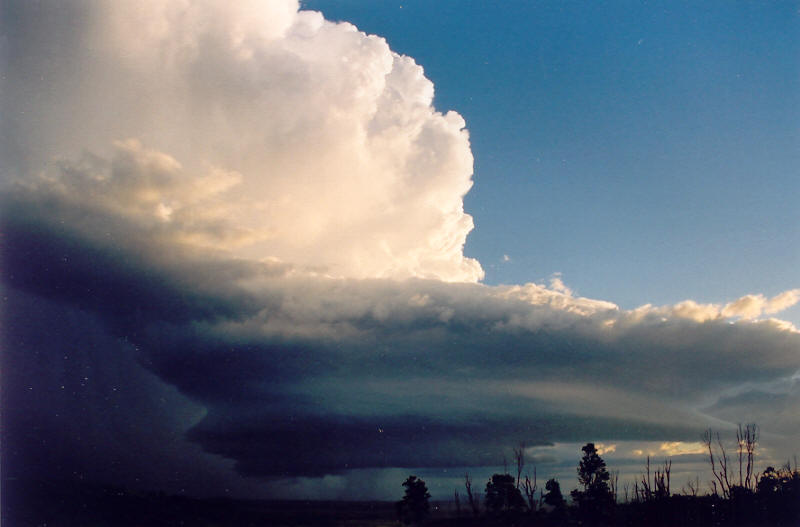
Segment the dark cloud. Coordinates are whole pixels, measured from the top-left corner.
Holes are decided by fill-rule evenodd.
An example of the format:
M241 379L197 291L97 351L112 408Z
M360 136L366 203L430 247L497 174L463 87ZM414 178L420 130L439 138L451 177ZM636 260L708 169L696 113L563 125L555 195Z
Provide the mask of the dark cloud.
M712 405L706 409L708 413L732 422L751 423L762 423L762 428L768 438L772 435L783 435L788 440L779 445L772 445L777 448L794 449L793 440L798 422L798 408L800 408L800 381L796 376L776 383L750 384L741 387L733 393L726 394L721 397Z
M680 437L692 431L690 427L642 426L638 423L619 419L601 419L591 415L548 415L533 411L529 417L500 418L489 413L466 422L450 422L446 419L423 418L416 416L378 416L370 418L341 415L314 416L301 411L294 413L292 405L286 405L282 416L235 422L224 416L219 419L207 418L189 433L190 438L199 442L206 450L237 460L237 467L243 474L257 476L282 476L338 474L347 470L360 468L496 466L508 453L510 446L519 444L524 437L534 446L538 438L555 437L565 441L578 441L591 436L621 437L632 436L647 439L668 436Z
M9 193L3 208L3 255L8 331L4 364L13 373L5 387L7 447L21 467L40 454L39 439L62 445L47 452L54 465L102 475L123 462L136 474L135 452L146 451L151 459L165 453L176 462L212 454L231 460L241 475L268 477L318 476L362 468L399 467L451 467L496 464L512 445L591 440L695 440L710 418L694 408L743 383L777 380L798 369L797 334L762 323L696 322L681 318L633 315L533 285L526 297L518 289L432 281L334 280L299 274L290 267L237 260L144 240L130 224L96 220L91 229L76 228L70 219L95 212L59 199ZM50 415L67 382L73 394L58 406L58 419ZM92 352L80 368L60 356ZM704 411L732 421L736 414L710 406ZM151 430L156 421L164 432L145 436L136 430ZM126 386L124 401L113 387Z
M214 262L192 261L189 268L170 260L175 256L168 253L162 258L141 254L148 248L138 241L139 233L129 229L117 218L89 209L75 209L53 197L43 199L5 199L3 203L5 281L10 285L94 311L113 320L139 319L143 322L185 323L194 319L205 320L243 315L257 308L242 291L216 289L218 284L246 276L259 267L261 272L269 273L266 267L244 262L226 262L224 266ZM92 218L92 235L85 235L74 228L82 222L75 217Z
M25 480L62 482L67 481L121 485L141 489L216 495L226 486L244 495L259 495L248 483L233 477L230 462L203 452L201 448L185 439L185 432L205 416L204 409L140 366L141 355L130 341L113 336L103 321L94 313L3 286L3 320L1 368L3 372L2 399L3 448L2 453L4 486L14 486ZM206 484L212 474L218 483L212 489Z

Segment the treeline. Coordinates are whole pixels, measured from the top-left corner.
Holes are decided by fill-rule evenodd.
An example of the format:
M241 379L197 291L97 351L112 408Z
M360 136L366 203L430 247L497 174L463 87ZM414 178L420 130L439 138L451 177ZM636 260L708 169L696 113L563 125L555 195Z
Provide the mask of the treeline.
M718 433L706 432L704 441L713 478L706 492L701 492L699 479L674 493L671 486L671 460L666 460L661 466L651 467L649 456L640 478L620 489L618 474L610 472L594 444L588 443L582 447L582 456L577 467L578 487L570 492L567 500L557 479L550 479L539 489L534 466L532 476L525 472L524 444L514 450L515 473L493 474L482 491L474 487L470 474L465 475L463 496L457 489L453 495L454 514L448 518L429 519L428 490L421 479L411 476L403 484L407 491L397 506L398 518L407 525L514 526L721 526L800 526L800 471L788 463L778 468L770 466L757 473L753 467L759 429L753 424L738 427L735 452L728 453Z

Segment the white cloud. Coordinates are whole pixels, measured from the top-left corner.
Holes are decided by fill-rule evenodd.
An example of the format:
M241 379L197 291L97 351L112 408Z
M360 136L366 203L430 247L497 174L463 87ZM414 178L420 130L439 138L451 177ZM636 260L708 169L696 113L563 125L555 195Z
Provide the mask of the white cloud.
M768 300L764 308L764 314L775 314L796 305L800 300L800 289L793 289L781 293Z
M561 278L561 273L556 273L551 277L550 282L550 287L552 290L560 292L567 296L571 297L573 293L572 290L565 285Z
M85 159L84 151L112 166L101 173L103 200L133 200L162 220L200 222L217 215L213 238L208 236L211 228L184 230L186 242L237 250L238 257L275 258L317 268L334 277L421 277L455 281L476 281L484 275L478 261L464 257L462 249L473 220L463 210L462 197L471 187L472 157L464 121L456 112L438 113L432 106L433 86L413 60L393 53L383 39L358 32L351 24L326 22L318 12L297 11L297 1L173 2L111 2L86 6L75 3L21 6L16 28L3 28L17 53L3 82L3 107L9 133L3 135L4 178L28 178L49 166L53 178L52 159ZM218 194L225 190L225 202L205 203L202 211L186 204L198 201L197 193ZM121 156L138 156L134 173L115 166ZM71 21L55 28L49 25L54 12ZM36 47L43 40L51 46Z
M117 216L138 227L155 240L198 247L232 250L270 237L270 230L242 227L247 211L258 208L258 203L250 200L228 201L227 196L231 189L242 183L241 174L214 167L206 167L203 173L190 173L177 160L166 154L146 148L137 140L115 141L113 157L108 160L86 153L77 161L64 160L58 163L58 172L50 175L31 178L20 185L38 195L49 195L95 212ZM93 214L88 213L81 222L88 234L104 227L92 222Z
M795 305L800 299L800 289L791 289L783 292L770 299L761 294L754 294L746 295L732 302L726 304L722 311L722 315L728 317L740 317L744 319L753 319L765 314L769 315L777 313Z
M658 452L668 457L695 454L705 454L706 450L705 445L699 442L690 442L674 441L672 442L664 442L659 445Z
M720 317L720 311L717 306L710 304L701 304L691 300L686 300L667 308L672 316L684 318L699 322L703 322L716 319Z
M723 305L717 304L704 304L691 300L686 300L673 305L655 307L648 304L638 308L633 312L638 316L653 315L667 317L679 317L699 322L703 322L721 319L739 319L747 321L757 320L764 315L776 314L797 304L800 299L800 289L792 289L783 292L769 299L762 294L748 294ZM790 323L774 319L774 324L788 330L794 329Z
M727 304L722 310L722 315L728 317L740 317L746 319L752 319L758 317L762 312L766 303L766 298L762 295L747 295Z
M617 448L617 444L612 444L596 443L595 446L597 450L598 455L604 455L616 452Z

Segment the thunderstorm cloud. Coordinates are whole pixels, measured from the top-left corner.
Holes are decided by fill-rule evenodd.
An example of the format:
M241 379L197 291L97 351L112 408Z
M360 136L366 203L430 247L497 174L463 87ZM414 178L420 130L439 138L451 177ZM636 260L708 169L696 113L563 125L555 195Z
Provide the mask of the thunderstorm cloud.
M297 2L175 2L10 2L3 5L0 50L6 71L0 82L4 324L3 345L4 470L11 474L83 476L101 481L123 477L126 483L216 492L198 482L213 472L218 484L246 494L259 478L326 477L355 469L492 465L520 440L546 449L558 442L605 441L611 454L615 441L652 441L666 452L690 453L702 430L757 419L778 453L800 426L797 412L800 334L790 323L771 317L800 301L800 289L791 289L770 299L756 293L719 305L692 301L624 310L609 302L576 296L558 275L548 284L484 286L481 264L462 253L473 220L462 207L472 183L472 156L463 118L433 108L433 86L413 59L393 53L384 40L298 8Z

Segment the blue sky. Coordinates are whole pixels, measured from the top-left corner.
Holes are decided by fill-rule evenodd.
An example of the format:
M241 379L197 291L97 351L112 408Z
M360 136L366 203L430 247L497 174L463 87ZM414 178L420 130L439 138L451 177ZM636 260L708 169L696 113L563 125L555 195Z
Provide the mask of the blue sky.
M465 199L465 208L476 220L464 252L482 262L488 284L540 281L559 271L566 283L582 295L609 300L629 309L645 303L668 304L689 298L706 302L724 302L748 293L773 295L798 284L800 261L800 179L800 4L793 2L520 2L436 1L379 2L304 0L303 7L322 11L328 19L353 22L360 30L385 37L393 50L414 57L435 85L437 109L461 112L467 122L475 161L474 187ZM800 323L800 308L784 312L782 317Z

